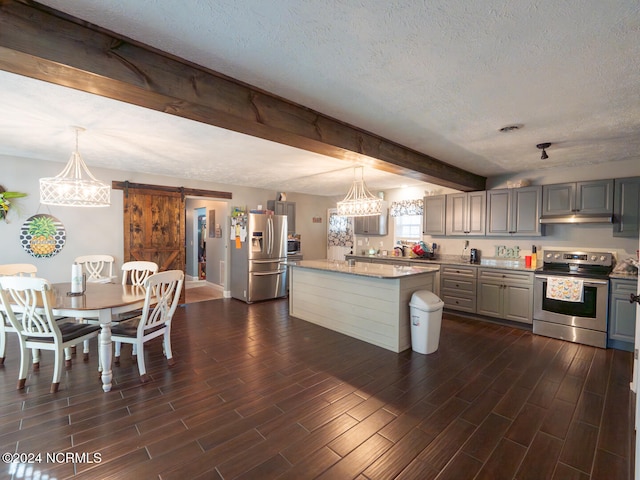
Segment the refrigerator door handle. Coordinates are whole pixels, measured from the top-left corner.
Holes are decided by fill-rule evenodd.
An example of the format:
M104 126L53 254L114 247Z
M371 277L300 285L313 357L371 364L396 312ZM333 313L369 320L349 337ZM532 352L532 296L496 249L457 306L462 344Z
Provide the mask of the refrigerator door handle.
M279 271L263 272L252 272L251 275L256 276L261 276L280 275L286 272L284 271L286 270L277 270Z
M273 219L269 216L267 219L267 228L268 234L267 251L268 255L272 255L273 239L274 230L273 225Z

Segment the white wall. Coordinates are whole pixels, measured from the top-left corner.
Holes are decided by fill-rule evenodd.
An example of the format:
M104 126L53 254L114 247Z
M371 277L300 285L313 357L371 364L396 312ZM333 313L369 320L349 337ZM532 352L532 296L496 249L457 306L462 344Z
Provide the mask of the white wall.
M63 169L64 163L5 156L0 156L2 175L0 182L6 190L28 193L27 197L15 200L14 207L9 214L7 223L0 221L0 236L2 243L0 250L0 263L31 263L37 266L39 274L53 282L69 281L71 266L76 256L85 254L100 253L113 255L116 259L116 267L118 271L123 261L123 191L113 190L111 196L111 206L104 208L50 207L39 204L38 178L55 176ZM277 192L268 190L233 186L195 180L181 179L115 170L91 168L91 172L99 179L106 182L127 180L131 182L231 192L233 197L226 205L254 208L261 204L266 208L267 200L276 198ZM296 222L303 239L303 253L306 258L324 258L326 254L326 233L321 229L326 227L326 209L336 204L326 197L290 193L288 200L295 201L297 209ZM38 213L52 214L64 224L66 231L66 244L58 255L50 258L34 258L20 246L20 227L28 218ZM312 217L322 217L322 224L312 223ZM229 221L226 217L218 220L225 225Z

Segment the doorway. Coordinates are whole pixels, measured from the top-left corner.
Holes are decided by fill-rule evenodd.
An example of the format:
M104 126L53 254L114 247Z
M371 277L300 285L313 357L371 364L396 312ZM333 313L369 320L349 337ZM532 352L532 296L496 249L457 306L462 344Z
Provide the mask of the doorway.
M197 248L194 248L194 252L198 255L196 259L197 265L197 275L199 280L206 280L206 232L207 226L206 215L207 209L203 207L196 209L196 215L195 224L197 239Z
M227 259L227 235L223 235L228 207L227 202L196 197L187 197L185 206L186 226L186 263L185 267L186 283L186 303L225 297L226 286L228 282L226 271Z

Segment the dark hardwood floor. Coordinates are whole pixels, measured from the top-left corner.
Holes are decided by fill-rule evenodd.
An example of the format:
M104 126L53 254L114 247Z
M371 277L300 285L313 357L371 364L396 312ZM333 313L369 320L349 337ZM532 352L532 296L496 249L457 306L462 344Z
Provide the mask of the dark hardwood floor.
M78 355L71 370L65 371L58 394L49 394L53 357L44 351L40 372L30 372L25 392L15 390L19 357L14 336L8 335L8 356L0 372L0 451L43 455L41 463L2 465L1 479L125 478L196 479L509 479L563 480L630 479L633 397L629 389L633 356L626 352L594 348L541 337L519 329L444 315L439 351L427 356L408 351L396 354L288 316L286 299L249 305L232 299L197 302L178 309L173 326L174 368L167 368L159 341L151 344L146 353L151 382L141 385L128 347L123 346L122 365L114 368L114 389L105 395L100 388L95 340L88 364ZM55 462L47 462L46 452L59 452Z

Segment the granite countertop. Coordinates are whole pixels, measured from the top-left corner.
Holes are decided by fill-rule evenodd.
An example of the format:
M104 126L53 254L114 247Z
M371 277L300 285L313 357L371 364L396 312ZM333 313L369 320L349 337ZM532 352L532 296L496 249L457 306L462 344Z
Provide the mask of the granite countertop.
M347 261L334 261L326 260L301 260L294 268L306 268L333 272L350 274L370 277L392 279L421 274L439 272L439 265L424 266L404 266L384 264L377 264L358 262L351 266Z
M408 262L415 263L423 263L426 265L460 265L476 267L486 267L500 269L515 270L534 273L537 269L533 267L525 267L524 263L524 259L507 259L490 257L481 259L481 263L472 265L469 261L461 259L460 255L445 255L439 256L434 259L424 259L417 257L401 257L370 255L347 255L347 258L362 259L374 259L398 261L398 263Z
M608 276L611 278L619 279L636 280L638 279L638 274L636 273L624 272L613 272Z

